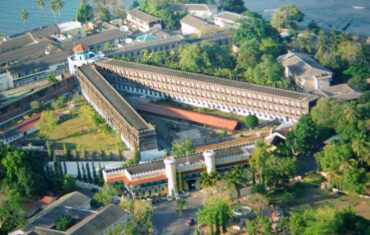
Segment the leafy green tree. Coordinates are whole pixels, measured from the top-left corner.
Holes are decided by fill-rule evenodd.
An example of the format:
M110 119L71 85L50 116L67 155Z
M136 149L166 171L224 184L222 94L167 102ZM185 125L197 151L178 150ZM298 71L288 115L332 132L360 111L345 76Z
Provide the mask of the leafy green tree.
M183 140L178 140L173 142L172 145L172 151L175 156L182 156L196 152L191 139L190 138L186 138Z
M130 212L132 216L132 222L138 226L139 226L146 229L147 231L151 229L152 228L152 224L153 206L149 203L145 201L141 200L133 200L125 198L122 198L119 205L122 208Z
M63 155L66 157L68 157L68 149L66 144L64 142L63 145Z
M77 160L77 179L80 181L82 181L82 176L79 162Z
M63 188L62 188L64 193L67 193L75 191L77 188L75 180L72 176L66 175L65 174L63 181Z
M244 122L245 126L249 128L253 128L257 126L258 124L258 118L254 115L249 115L244 118Z
M0 234L7 234L14 229L19 226L25 225L27 221L26 218L26 213L23 211L21 207L21 203L17 199L13 197L12 199L5 200L1 202L0 203Z
M303 21L304 17L304 14L294 5L287 5L280 7L272 16L271 20L271 24L274 28L279 29L282 27L285 28L294 28L296 27L296 23L299 22Z
M243 0L219 0L218 3L218 7L224 11L229 11L233 12L240 13L244 12L246 9L245 5Z
M246 223L246 231L248 235L257 235L261 234L266 235L272 235L273 233L271 230L271 226L272 224L268 217L258 215L254 220L248 220Z
M185 12L180 11L180 12L173 11L171 10L169 5L169 1L165 0L144 0L140 2L140 9L147 13L158 17L162 19L162 24L163 28L168 29L175 29L179 27L180 25L179 23L181 18L185 15Z
M103 7L100 5L99 4L96 10L98 15L98 17L99 19L105 22L109 22L111 19L112 18L110 13L108 9L109 8Z
M83 182L87 183L88 182L88 178L85 166L86 165L82 164L82 178Z
M268 146L262 142L257 142L256 147L252 154L250 161L249 161L253 176L253 178L257 175L260 184L264 184L265 173L266 169L266 164L268 157L269 159L270 154L268 151Z
M280 88L287 88L291 87L290 81L284 77L284 69L282 65L272 56L267 54L262 56L261 61L255 68L249 67L246 71L244 75L245 79L250 82L257 84Z
M77 12L77 19L81 24L86 23L92 20L94 16L94 11L92 7L90 6L86 0L82 0L84 1L81 1L79 8Z
M225 176L228 187L234 189L237 193L238 199L240 196L240 190L242 187L247 181L246 173L245 173L243 168L239 167L234 167L228 172L227 172Z
M119 188L113 186L113 185L106 183L105 183L101 189L94 195L92 199L93 203L99 207L101 205L107 205L112 203L116 195L118 195L120 192Z
M198 210L197 215L197 216L199 223L206 224L208 225L209 231L210 234L214 234L214 226L216 230L216 234L220 234L220 229L224 234L226 231L226 226L228 222L231 217L231 210L229 205L222 200L218 198L215 198L210 201L203 206L203 207Z
M317 138L318 131L315 125L310 116L311 115L303 115L292 131L288 132L287 137L287 146L291 149L293 154L297 154L303 152L305 152L311 149L313 144L317 143Z
M40 116L40 118L36 125L39 130L41 135L46 136L48 136L56 126L58 122L58 120L56 116L53 112L54 111L43 111Z
M366 80L370 75L370 69L363 65L351 65L353 66L348 67L343 73L350 78L348 82L349 85L355 89L362 91L368 89L368 85L366 81Z
M62 215L56 219L55 224L55 229L61 231L65 231L76 223L74 219L71 216L67 215Z
M289 230L290 234L294 235L317 234L366 234L370 232L370 225L369 221L353 213L353 211L346 209L342 210L338 210L330 207L322 207L324 208L313 209L309 209L304 211L300 213L294 213L290 219L288 223Z
M107 235L123 235L121 234L130 235L138 235L138 228L137 224L133 221L131 221L124 224L119 224L115 226L107 231Z

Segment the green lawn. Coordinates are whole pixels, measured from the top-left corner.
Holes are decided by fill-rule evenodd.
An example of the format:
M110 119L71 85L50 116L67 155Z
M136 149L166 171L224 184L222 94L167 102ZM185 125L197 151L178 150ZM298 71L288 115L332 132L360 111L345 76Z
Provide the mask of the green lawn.
M78 149L84 149L87 151L97 151L102 150L107 153L112 152L117 153L117 144L122 149L126 148L119 137L119 134L113 130L108 133L104 133L100 132L91 119L85 114L80 106L75 109L72 113L72 117L65 121L58 124L48 136L48 139L54 142L57 149L62 149L65 143L69 150ZM31 138L39 138L37 135Z

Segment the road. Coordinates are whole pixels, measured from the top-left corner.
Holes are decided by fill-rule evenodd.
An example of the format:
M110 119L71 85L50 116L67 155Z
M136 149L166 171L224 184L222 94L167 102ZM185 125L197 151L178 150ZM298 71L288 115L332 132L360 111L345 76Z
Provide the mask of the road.
M186 225L186 220L190 218L196 219L196 212L202 205L206 198L206 192L199 191L190 194L187 198L188 208L184 210L182 214L176 211L176 201L164 202L154 205L153 221L154 227L154 235L189 235L193 234L196 227L196 225L190 226Z

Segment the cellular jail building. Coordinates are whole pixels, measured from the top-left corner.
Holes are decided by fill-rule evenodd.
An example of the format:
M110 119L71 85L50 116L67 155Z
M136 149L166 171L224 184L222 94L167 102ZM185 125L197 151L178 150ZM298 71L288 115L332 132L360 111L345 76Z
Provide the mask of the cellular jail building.
M296 122L300 116L308 113L311 105L318 98L314 95L262 86L210 76L142 64L108 59L103 59L91 65L86 65L77 69L77 75L83 95L106 120L112 127L120 132L122 140L130 147L144 151L157 148L155 128L144 120L117 91L160 98L170 98L176 101L196 106L244 115L256 115L259 119L272 120L279 120L285 122Z

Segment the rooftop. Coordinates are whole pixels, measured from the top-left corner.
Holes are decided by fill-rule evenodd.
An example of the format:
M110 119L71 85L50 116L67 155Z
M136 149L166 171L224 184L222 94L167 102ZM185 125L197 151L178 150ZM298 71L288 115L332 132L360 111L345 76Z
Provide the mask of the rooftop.
M66 22L59 24L58 23L58 27L62 33L65 32L67 32L71 30L78 29L82 27L82 24L80 22L76 21L69 21L71 22Z
M137 9L134 9L129 12L129 13L131 16L140 20L147 23L155 22L159 20L160 20L160 18L153 16L142 11Z
M166 116L174 118L177 118L194 122L218 128L230 130L234 130L238 123L237 121L219 117L200 113L177 108L168 106L152 104L148 103L141 103L135 107L139 110Z
M243 82L232 80L225 79L217 77L194 73L154 66L137 63L116 60L110 59L103 59L96 63L96 65L102 64L106 64L118 66L122 67L124 69L133 69L137 70L163 74L163 75L172 76L204 82L212 83L235 88L240 89L240 88L257 92L265 93L277 96L288 97L294 99L306 100L309 101L314 100L318 97L310 94L297 92L293 91L274 88Z
M84 74L84 75L93 85L107 100L126 121L138 131L153 128L149 124L145 122L142 118L131 106L104 78L92 65L83 66L77 69Z
M33 38L30 34L25 34L19 36L0 43L0 53L4 53L4 52L16 49L27 45L35 42Z
M163 163L164 158L163 158L156 160L146 163L136 165L126 168L127 171L132 175L144 173L151 171L153 171L160 170L165 168L164 161ZM223 148L215 149L215 155L216 159L234 155L244 154L246 153L244 149L243 150L243 145L238 145L234 146L228 147ZM204 160L203 153L195 153L193 154L189 154L189 156L183 156L177 157L175 158L177 166L178 165L182 165L196 163L200 162ZM112 170L106 170L106 172L114 171L118 169L114 169Z
M192 15L188 14L179 21L183 24L186 24L198 29L205 26L210 26L210 24L206 21Z
M303 53L298 53L290 52L286 54L279 57L279 60L282 62L283 66L288 67L291 73L295 76L310 78L314 76L315 77L319 79L321 78L324 79L331 77L332 73L332 72L323 66L313 59L310 55Z
M238 20L244 16L241 15L236 13L225 11L223 12L222 12L214 16L214 18L218 18L226 21L234 23Z
M87 51L88 49L88 48L84 43L80 43L78 44L75 46L74 46L72 50L75 52L80 52Z
M215 5L199 4L184 4L184 8L188 10L189 11L214 11L212 10L217 9L217 6Z

